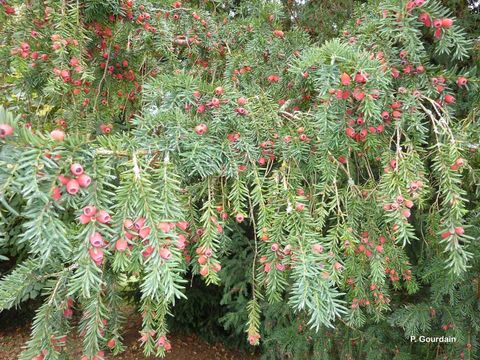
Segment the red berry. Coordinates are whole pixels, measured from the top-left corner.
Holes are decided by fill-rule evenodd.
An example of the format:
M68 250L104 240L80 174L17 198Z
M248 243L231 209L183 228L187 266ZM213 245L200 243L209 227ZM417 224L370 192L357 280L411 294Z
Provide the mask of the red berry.
M142 253L142 256L147 257L153 253L154 249L150 244L149 247L148 245Z
M219 263L214 263L212 266L212 270L215 272L219 272L222 268L221 264Z
M346 73L342 73L341 78L340 76L341 84L345 86L346 86L350 85L351 81L351 77Z
M176 226L180 229L184 231L188 228L189 224L187 221L179 221L181 222L177 222Z
M445 97L445 101L447 104L451 104L455 103L456 100L454 96L449 94L448 93Z
M73 57L72 59L71 57L70 64L73 67L75 67L79 65L79 60L77 58Z
M207 125L202 123L202 124L197 125L194 130L198 135L202 135L206 133L208 129Z
M453 236L453 233L449 231L446 231L442 233L441 236L442 239L445 239L451 236L452 234Z
M134 224L132 220L130 219L125 219L123 223L123 226L127 229L132 229L134 226Z
M70 308L68 308L64 310L63 313L64 317L67 318L71 318L73 315L73 310Z
M151 231L151 228L149 227L145 227L141 229L140 229L139 233L139 237L143 239L147 238L149 235Z
M166 248L162 248L159 253L160 257L161 257L166 260L169 260L172 256L171 252Z
M237 99L237 103L239 106L243 106L247 104L248 101L247 98L243 97L241 97Z
M80 187L79 183L74 179L70 179L66 185L67 192L71 195L74 195L79 191Z
M454 229L456 234L459 235L463 235L464 233L464 228L462 227L455 227L455 229Z
M70 170L73 175L78 176L82 175L84 171L82 166L80 164L76 163L75 163L71 165Z
M157 227L164 233L168 233L171 229L170 224L166 222L160 222Z
M65 132L59 129L54 129L50 134L51 138L55 141L63 141L65 137Z
M86 206L83 210L83 214L85 214L87 216L91 217L95 215L97 210L95 206Z
M345 132L348 137L353 138L354 138L355 134L355 130L353 128L349 127L347 128L346 128Z
M70 178L63 175L59 175L57 179L64 185L65 185L71 180Z
M209 270L207 266L202 266L204 267L201 267L200 271L200 275L203 277L207 276L209 274Z
M121 238L115 242L115 249L120 252L122 252L126 250L128 245L128 243L125 239Z
M234 110L240 115L248 115L248 110L244 109L246 108L240 107Z
M90 222L92 219L91 217L84 214L81 214L79 218L79 222L84 225Z
M87 174L82 174L77 178L78 184L79 182L80 187L85 188L86 188L90 185L92 180L91 180L90 176L86 175Z
M99 210L96 217L97 221L103 224L110 222L111 218L111 216L104 210Z
M139 230L144 227L146 220L145 218L141 217L137 219L134 224L134 228L137 230Z
M283 38L284 36L284 32L280 30L274 30L273 33L274 36L279 38Z
M11 125L7 124L0 124L0 139L2 139L13 134L13 128Z
M112 338L113 339L111 339L107 342L107 346L111 349L113 349L116 345L116 340Z
M466 85L468 81L467 78L466 78L462 76L457 79L457 85L461 87Z
M273 74L269 76L268 75L267 79L269 82L274 83L278 82L280 79L281 78L277 75Z
M60 200L61 196L61 189L58 187L54 187L52 193L52 198L56 201Z
M435 19L433 22L434 27L437 28L437 29L442 27L443 23L441 19Z
M358 72L355 76L354 80L358 83L363 84L367 82L367 79L362 73Z
M102 263L104 255L103 253L103 249L99 247L93 247L89 249L89 254L92 260L98 265L99 265Z
M464 166L465 162L463 158L458 158L455 162L455 166L456 164L459 168L460 167Z
M90 236L90 244L94 247L100 247L104 246L105 242L104 242L103 238L100 233L96 232Z
M183 235L179 235L177 240L176 243L176 247L179 249L185 249L186 245L186 240L184 236Z
M445 18L441 20L441 26L445 28L449 28L452 27L453 23L453 20L449 18Z

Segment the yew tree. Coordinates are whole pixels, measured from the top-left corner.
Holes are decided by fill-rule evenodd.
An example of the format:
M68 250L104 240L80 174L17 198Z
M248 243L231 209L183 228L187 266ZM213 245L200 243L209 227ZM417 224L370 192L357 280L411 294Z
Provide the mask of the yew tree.
M63 0L24 1L0 0L0 100L0 244L5 257L16 257L19 263L0 280L0 311L18 306L28 298L42 297L32 327L32 334L20 359L64 359L69 334L77 330L83 339L83 359L100 359L123 351L122 330L127 290L139 292L137 307L143 321L139 335L145 354L161 356L171 349L166 322L177 301L183 298L192 276L200 276L206 284L222 285L238 272L248 277L245 335L252 346L262 342L262 311L283 301L315 331L341 329L359 332L386 321L409 337L433 329L458 337L457 343L443 347L441 354L456 356L462 348L472 359L478 356L480 279L479 274L479 103L477 69L470 56L478 57L478 44L469 39L458 20L436 0L389 0L379 4L356 3L349 24L332 24L340 36L323 41L323 33L296 20L304 2L248 1ZM241 231L247 234L248 266L221 269L241 251L235 236Z

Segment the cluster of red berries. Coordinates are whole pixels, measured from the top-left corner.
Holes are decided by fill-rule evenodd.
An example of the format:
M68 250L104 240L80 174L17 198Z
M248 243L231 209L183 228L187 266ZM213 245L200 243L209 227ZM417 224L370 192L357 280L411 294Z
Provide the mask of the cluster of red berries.
M198 256L197 261L200 266L200 275L203 277L207 276L211 271L215 272L219 272L222 268L220 263L214 259L214 254L212 249L203 246L196 248L196 253Z
M421 64L415 65L411 63L408 59L408 52L405 50L400 50L399 56L401 60L400 64L403 66L402 71L403 75L408 75L412 76L422 74L425 72L425 67ZM399 78L401 74L399 70L395 67L391 67L391 76L395 79ZM402 87L398 89L400 93L405 93L408 91ZM383 61L383 52L380 59Z
M73 315L73 308L74 302L73 298L69 297L66 300L66 306L63 312L63 316L66 318L71 318Z
M170 351L172 347L170 342L169 342L165 336L160 336L157 341L156 343L157 347L162 348L166 351Z
M270 272L273 266L275 266L275 269L279 271L285 271L288 267L288 265L284 265L284 258L292 255L292 248L290 244L288 244L282 249L278 243L270 243L270 250L273 254L273 256L262 256L259 261L263 266L266 273ZM269 241L268 229L264 228L262 230L261 240L267 242Z
M107 67L107 62L101 62L99 67L103 70L107 69L106 70L109 75L113 78L120 81L124 80L128 82L132 82L135 81L136 77L134 70L128 69L129 63L127 59L118 59L116 63ZM105 59L113 62L115 58L119 56L120 47L118 45L118 50L111 54L104 52L102 56L104 60ZM127 96L129 100L133 100L133 94L131 94L130 97ZM123 93L120 95L123 96Z
M383 207L385 211L399 211L403 217L408 218L412 215L410 210L414 205L413 201L409 199L404 199L404 197L400 195L398 195L394 202L386 204Z
M412 0L408 2L406 7L408 12L409 11L410 11L416 7L422 7L426 0Z
M71 164L70 170L74 178L72 178L62 175L58 176L58 179L61 184L65 186L67 192L71 195L76 195L81 188L86 188L90 185L92 180L88 175L84 173L83 167L78 163ZM53 196L56 201L60 200L61 194L61 190L58 186L54 188Z
M140 217L134 221L134 220L126 218L123 223L125 239L121 238L116 241L115 246L116 250L120 252L125 251L128 246L128 242L127 239L133 241L138 238L142 239L143 243L147 246L143 252L143 256L146 257L150 255L154 250L152 246L148 244L148 239L147 239L151 232L151 227L145 225L147 219Z
M376 251L378 253L383 253L384 249L383 246L386 241L386 237L382 235L378 239L378 243L376 244L370 240L368 231L363 231L361 234L361 239L360 244L356 247L355 252L358 254L363 254L369 258L373 255L373 251Z
M465 160L462 158L458 158L455 162L455 163L450 166L450 168L452 171L456 171L463 167L465 164Z
M237 81L238 79L238 75L242 75L251 71L252 70L251 66L243 66L243 67L236 69L233 70L234 74L232 77L232 81Z
M422 188L423 184L423 182L419 180L415 180L417 181L412 181L409 185L407 189L408 192L414 199L418 197L418 190L420 190Z
M138 238L142 239L143 245L147 245L142 252L142 256L146 257L150 256L154 251L154 247L149 244L148 237L151 231L150 227L145 225L145 218L138 218L137 220L125 219L123 224L125 232L125 237L129 240L134 240ZM184 232L188 228L189 224L185 221L181 221L176 223L170 222L159 222L156 227L162 232L166 234L172 232L176 227ZM184 250L188 242L184 234L177 234L175 245L178 249ZM169 260L172 256L172 254L168 247L171 245L164 245L159 251L159 256L165 260ZM119 239L116 243L116 250L121 252L126 250L128 244L125 239Z
M19 47L13 48L10 51L10 55L14 56L17 55L25 59L31 56L31 58L35 60L39 58L39 56L38 52L30 52L31 49L29 44L26 42L22 42ZM44 54L45 58L44 60L48 60L48 55Z
M2 124L0 124L0 139L3 139L9 136L13 135L14 131L12 126L8 124L4 123Z
M431 27L432 26L432 24L435 29L435 31L434 35L437 39L441 38L443 33L444 29L448 29L452 27L453 25L453 19L448 18L436 19L432 22L431 18L429 14L425 12L419 13L418 20L421 22L427 27Z
M455 235L459 236L463 235L465 231L463 227L459 226L458 226L450 230L446 231L441 234L441 238L444 239L446 239L450 237Z
M205 103L198 102L196 112L199 114L203 113L209 108L211 109L220 107L222 103L227 103L227 100L221 100L214 96L211 100ZM238 107L233 110L240 115L248 115L248 110L243 107L248 103L248 99L244 97L239 97L236 102ZM198 135L202 135L206 133L208 129L207 125L202 123L195 127L195 131ZM215 96L221 96L224 92L223 87L218 87L214 90ZM197 90L193 94L195 98L200 99L201 95ZM186 110L190 110L192 104L186 104Z
M271 162L275 160L274 150L275 142L273 140L269 140L262 142L259 146L263 155L258 160L260 165L265 165L267 161L267 157Z
M445 85L446 81L445 77L441 76L437 77L433 77L431 80L432 84L439 93L442 93L445 89ZM450 94L445 94L444 98L443 99L445 103L445 104L449 105L453 104L457 101L456 100L454 96ZM440 99L436 101L438 105L442 106L442 102ZM459 83L463 83L463 80L458 81L457 79L457 84Z
M170 351L172 347L171 344L166 337L166 336L162 335L156 340L156 345L158 348L162 348L166 351ZM151 338L155 337L156 333L153 329L148 332L144 333L143 332L139 340L142 344L146 343Z
M106 210L97 210L95 206L90 205L83 208L82 213L79 218L79 222L82 224L86 224L93 221L97 221L102 224L107 224L111 221L111 217Z
M104 255L104 251L103 249L106 244L106 243L102 236L99 232L96 232L92 233L89 239L91 246L89 249L89 254L91 258L95 263L98 267L99 266L103 263Z
M365 307L370 305L370 301L367 299L361 299L356 298L352 299L351 309L356 309L360 307L360 306L364 306Z
M81 188L85 188L89 187L92 182L92 178L86 174L84 172L82 165L78 164L79 163L75 163L70 166L70 171L74 177L73 179L69 177L62 175L59 176L58 179L66 188L68 193L71 195L75 195Z
M368 82L368 73L362 72L358 72L354 75L353 82L356 83L352 93L349 88L352 83L352 79L350 75L344 72L340 77L340 83L345 88L335 89L329 89L328 93L332 96L334 96L339 100L348 100L351 96L354 101L361 102L367 96L362 86ZM346 135L356 141L365 141L368 134L382 133L384 130L384 125L380 124L376 126L368 126L367 122L362 114L359 114L352 118L353 114L353 109L348 109L346 112L350 118L347 123L347 126L345 130ZM376 90L372 90L368 96L378 100L380 93ZM386 116L382 113L382 117Z

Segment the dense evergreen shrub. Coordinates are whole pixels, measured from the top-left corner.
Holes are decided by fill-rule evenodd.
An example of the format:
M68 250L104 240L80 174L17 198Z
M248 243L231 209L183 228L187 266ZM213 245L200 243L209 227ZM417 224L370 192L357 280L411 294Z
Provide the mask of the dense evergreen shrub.
M80 317L77 329L82 336L84 359L99 359L122 352L123 307L133 295L143 320L140 338L146 355L163 356L170 348L167 318L177 311L180 319L195 309L183 301L192 281L203 280L208 287L219 286L219 290L197 300L199 311L206 308L206 298L220 301L213 315L232 336L245 334L251 346L261 344L266 358L376 359L478 358L480 278L479 273L479 95L477 30L464 31L459 20L437 0L349 2L327 5L321 2L81 0L1 1L0 77L3 107L0 112L0 241L3 255L19 261L0 281L0 310L10 309L30 298L41 297L42 302L33 321L32 334L20 359L62 359L75 314ZM455 336L456 342L428 344L410 342L409 336ZM346 7L348 16L336 16L335 5ZM321 19L322 28L315 29L314 8ZM214 330L213 319L196 317ZM191 324L191 330L201 330L201 324Z

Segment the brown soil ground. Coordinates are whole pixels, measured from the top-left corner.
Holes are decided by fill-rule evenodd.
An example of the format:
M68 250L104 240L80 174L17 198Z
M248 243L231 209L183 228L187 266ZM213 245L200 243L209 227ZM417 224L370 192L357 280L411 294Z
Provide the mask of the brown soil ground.
M172 346L172 351L164 358L167 360L218 360L252 360L260 358L255 355L243 352L226 349L222 344L209 344L194 335L177 335L173 334L169 336ZM12 360L17 359L25 342L28 340L30 331L30 324L28 323L21 326L15 327L10 327L4 330L0 328L0 360ZM106 353L106 358L114 360L130 360L153 359L144 356L138 340L139 338L140 320L132 316L127 323L123 337L126 348L125 352L115 357L113 355ZM76 360L80 359L81 353L81 340L75 335L67 347L67 351L70 355L70 360Z

